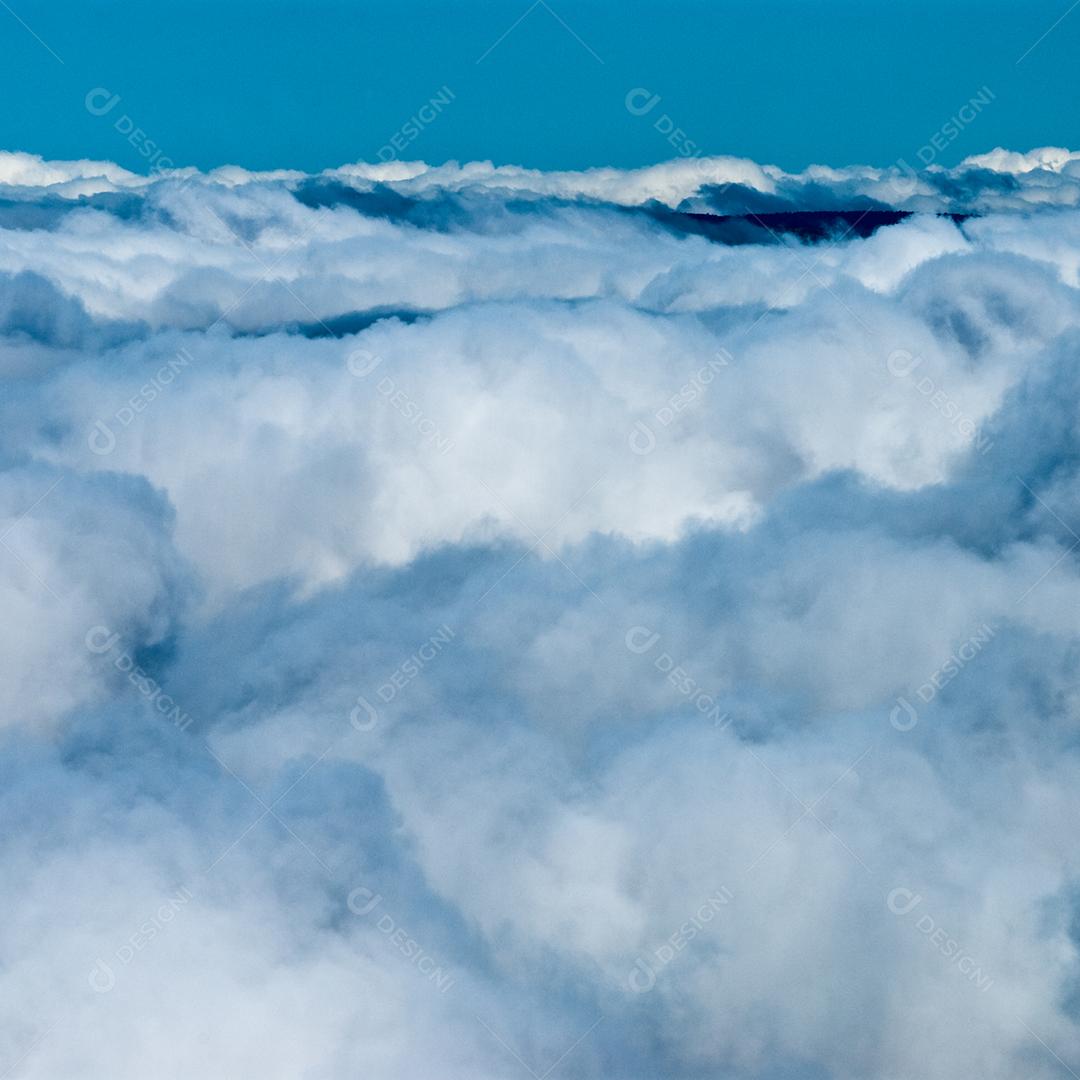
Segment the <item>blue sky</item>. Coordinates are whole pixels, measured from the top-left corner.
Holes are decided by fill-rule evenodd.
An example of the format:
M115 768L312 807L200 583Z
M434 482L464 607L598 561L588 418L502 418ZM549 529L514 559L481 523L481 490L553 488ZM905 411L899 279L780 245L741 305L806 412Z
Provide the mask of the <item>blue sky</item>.
M12 0L0 9L2 43L0 145L56 158L101 157L146 172L146 159L118 133L113 120L125 115L176 164L317 168L372 158L430 98L449 86L454 99L400 156L431 161L485 159L551 169L599 165L634 166L678 156L651 119L667 116L701 152L744 156L794 169L812 162L885 164L913 156L983 86L993 90L994 102L935 158L944 165L1000 144L1021 151L1040 144L1080 146L1080 114L1075 106L1075 58L1080 48L1080 11L1070 12L1067 0L1004 3L836 2L601 3L596 0L464 0L455 4L247 0L142 3ZM85 110L86 94L101 86L122 99L106 120ZM626 94L640 87L662 99L648 119L625 108Z

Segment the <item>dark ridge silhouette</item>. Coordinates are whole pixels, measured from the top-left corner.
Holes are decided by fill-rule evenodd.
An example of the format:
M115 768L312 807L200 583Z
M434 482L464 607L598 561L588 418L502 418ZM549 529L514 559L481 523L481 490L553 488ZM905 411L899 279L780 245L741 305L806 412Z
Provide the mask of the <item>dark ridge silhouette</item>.
M711 241L729 246L783 243L786 237L810 244L856 238L867 238L881 228L894 225L912 216L914 212L885 209L805 210L727 215L673 211L651 206L647 211L657 222L678 232L702 236ZM941 213L933 216L948 218L958 225L974 215L957 213Z
M400 309L379 308L367 311L350 312L314 321L291 324L287 329L309 339L328 338L339 338L360 332L380 321L392 318L406 324L411 324L422 318L429 317L429 312Z

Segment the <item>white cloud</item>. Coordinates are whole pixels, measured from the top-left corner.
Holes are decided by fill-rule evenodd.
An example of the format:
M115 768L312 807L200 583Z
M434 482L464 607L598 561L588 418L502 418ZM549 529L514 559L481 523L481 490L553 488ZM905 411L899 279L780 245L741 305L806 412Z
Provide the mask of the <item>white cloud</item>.
M564 1060L580 1077L817 1076L862 1080L1049 1077L1076 1054L1077 684L1080 298L1075 154L989 154L919 176L903 222L810 243L791 232L709 233L719 212L864 210L899 189L888 171L816 167L799 176L729 158L559 175L484 163L355 165L313 177L229 168L142 178L108 164L0 156L10 206L0 224L0 598L6 614L0 684L3 907L0 1066L40 1080L93 1076L502 1077Z

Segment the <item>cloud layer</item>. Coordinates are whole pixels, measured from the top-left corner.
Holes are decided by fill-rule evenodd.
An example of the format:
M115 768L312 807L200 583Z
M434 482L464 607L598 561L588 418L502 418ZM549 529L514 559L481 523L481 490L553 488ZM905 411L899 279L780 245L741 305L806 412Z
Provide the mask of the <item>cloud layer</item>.
M354 165L323 174L174 171L141 178L112 165L0 154L0 589L7 613L0 685L3 786L0 1066L21 1077L491 1078L539 1077L920 1080L1062 1078L1080 1058L1078 934L1080 650L1080 153L983 154L952 170L812 169L798 176L737 159L697 159L637 171L548 174L481 163Z

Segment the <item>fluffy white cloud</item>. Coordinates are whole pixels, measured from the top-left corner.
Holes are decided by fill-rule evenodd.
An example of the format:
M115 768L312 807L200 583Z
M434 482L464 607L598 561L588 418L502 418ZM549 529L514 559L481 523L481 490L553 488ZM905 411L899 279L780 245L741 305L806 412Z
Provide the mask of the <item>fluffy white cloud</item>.
M992 154L915 177L864 167L783 172L727 158L567 175L477 164L350 166L314 177L230 168L140 178L108 164L0 156L0 378L0 595L5 607L0 804L4 811L0 1067L34 1079L105 1076L505 1077L558 1064L580 1077L1047 1078L1077 1054L1077 695L1080 514L1080 230L1074 154Z

